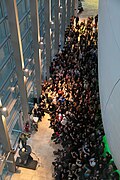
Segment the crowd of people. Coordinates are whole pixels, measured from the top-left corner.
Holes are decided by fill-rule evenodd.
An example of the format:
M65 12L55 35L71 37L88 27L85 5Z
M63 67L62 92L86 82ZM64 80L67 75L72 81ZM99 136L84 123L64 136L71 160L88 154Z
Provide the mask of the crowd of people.
M51 116L50 122L50 126L54 131L54 132L51 138L55 143L59 144L63 147L54 152L56 158L53 163L54 167L54 176L56 180L78 180L91 179L98 180L107 179L105 180L111 179L118 180L119 176L117 172L115 172L116 168L113 161L111 161L112 157L108 152L104 156L104 145L103 141L104 131L102 124L101 115L99 95L98 78L98 70L97 45L98 35L97 18L89 17L86 22L79 22L79 18L72 17L70 25L67 29L65 33L65 44L63 50L58 53L51 64L50 73L51 71L51 77L48 82L45 82L43 86L43 90L42 94L43 98L47 97L48 108Z
M104 131L102 124L101 115L99 95L98 78L98 61L97 48L98 33L97 18L90 17L85 21L79 23L79 18L72 17L70 22L70 26L66 29L65 34L65 41L64 48L56 55L51 64L50 70L51 76L48 81L45 82L42 87L42 91L41 102L47 101L48 106L48 110L51 117L50 119L50 126L54 131L51 138L56 144L59 144L63 147L54 152L55 157L55 161L53 162L54 168L54 176L56 180L89 180L87 179L96 180L119 180L119 175L116 171L116 167L113 161L110 153L104 154L105 145L103 141Z

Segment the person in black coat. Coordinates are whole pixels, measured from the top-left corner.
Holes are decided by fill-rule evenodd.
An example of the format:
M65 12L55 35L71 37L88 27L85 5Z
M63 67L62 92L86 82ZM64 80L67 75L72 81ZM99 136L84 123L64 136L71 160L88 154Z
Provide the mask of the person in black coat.
M79 21L79 17L77 15L76 20L76 26L77 26Z

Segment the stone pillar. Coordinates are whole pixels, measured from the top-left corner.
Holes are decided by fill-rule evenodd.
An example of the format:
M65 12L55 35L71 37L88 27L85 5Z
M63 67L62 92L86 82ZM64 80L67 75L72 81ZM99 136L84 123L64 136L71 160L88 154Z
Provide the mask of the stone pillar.
M50 29L51 23L50 25L51 15L51 5L50 0L45 0L44 3L45 9L44 11L45 15L44 13L45 17L45 34L46 48L46 74L47 80L50 76L50 69L51 55L51 42Z
M67 0L67 25L70 25L70 13L71 1L69 0Z
M59 49L59 13L60 9L59 4L59 0L56 0L55 3L55 22L54 20L55 24L55 45L54 54L57 54Z
M120 57L120 47L119 49L120 40L119 33L120 29L120 25L119 21L120 13L119 9L120 5L120 1L115 1L111 0L107 1L103 0L100 0L99 3L98 24L99 22L98 28L99 26L98 37L98 65L99 85L100 101L102 118L105 134L106 135L110 150L116 166L117 166L118 170L120 170L120 151L119 153L120 145L120 138L119 140L120 132L120 101L119 97L120 93Z
M71 4L72 8L72 16L74 16L74 12L75 6L74 0L72 0L72 6Z
M32 31L33 43L34 54L35 66L36 85L37 91L37 99L39 103L39 98L41 94L41 83L42 85L41 78L41 73L42 75L41 69L42 71L41 64L41 53L39 53L40 43L40 37L39 22L38 7L38 0L30 0L30 4L31 18Z
M65 29L65 23L66 13L65 0L62 0L62 13L61 17L62 15L61 20L61 47L62 49L64 45L64 41Z
M2 107L0 107L0 140L3 147L3 151L7 157L8 154L11 154L10 162L8 163L7 161L8 169L10 172L15 172L16 168L14 159L14 155L11 150L10 140L9 136L6 122L6 118L3 116L1 110L2 112Z
M74 16L78 17L77 16L78 8L78 0L74 0Z
M10 28L11 38L12 45L14 52L14 56L16 68L17 78L18 78L18 82L20 93L21 102L22 106L23 116L24 122L28 121L29 118L28 113L28 102L27 98L26 81L27 81L23 71L24 69L24 63L23 54L21 38L19 22L18 16L18 12L17 7L16 0L10 0L8 1L6 0L6 4L8 16L9 28Z

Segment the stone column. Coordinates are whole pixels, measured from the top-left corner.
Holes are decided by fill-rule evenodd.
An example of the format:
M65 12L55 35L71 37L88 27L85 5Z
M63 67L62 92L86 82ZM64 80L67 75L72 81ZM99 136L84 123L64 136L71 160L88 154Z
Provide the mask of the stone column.
M72 16L74 16L74 12L75 6L74 0L72 0Z
M120 25L119 21L120 13L119 6L120 8L120 1L115 1L111 0L107 1L103 0L100 0L99 3L98 24L99 22L98 28L99 26L98 37L98 66L99 88L100 98L101 110L102 118L105 134L106 135L110 150L116 166L120 171L120 151L119 153L120 145L120 138L119 140L120 132L120 97L119 99L120 91L120 57L120 45L119 47L120 41L119 33L120 31Z
M55 3L55 22L54 20L55 24L55 45L54 54L57 54L59 49L59 10L60 12L59 4L59 0L56 0Z
M67 25L71 24L70 23L70 13L71 1L69 0L67 0Z
M61 17L62 15L61 20L61 47L62 49L64 45L64 41L65 27L65 23L66 13L65 0L62 0L62 13Z
M10 140L9 136L6 122L6 118L2 115L2 107L0 107L0 141L3 147L3 152L4 152L6 156L10 155L10 159L9 158L8 156L8 160L9 160L11 161L7 162L8 168L9 171L11 172L15 172L16 168L14 158L14 154L13 154L11 149Z
M25 85L27 80L25 76L23 71L24 69L24 65L23 52L21 38L19 22L18 16L18 12L17 7L16 0L5 0L6 2L7 11L8 15L9 29L10 27L11 39L12 45L14 52L14 56L16 68L17 78L18 78L18 82L20 93L21 103L22 105L23 117L25 123L29 118L28 113L28 105L27 94L26 85Z
M77 16L78 8L78 0L74 0L74 16L78 17Z
M44 3L45 9L44 11L45 15L44 13L45 17L45 34L46 48L46 74L47 80L50 76L50 69L51 55L51 40L50 31L50 27L51 23L50 25L51 15L51 5L50 0L45 0Z
M41 64L41 53L39 53L40 43L40 37L39 22L38 7L38 0L30 0L30 4L31 18L32 31L33 43L34 54L35 66L36 85L37 91L37 99L39 103L39 98L41 94L41 83L42 85L41 78L41 73L42 75L41 69L42 71Z

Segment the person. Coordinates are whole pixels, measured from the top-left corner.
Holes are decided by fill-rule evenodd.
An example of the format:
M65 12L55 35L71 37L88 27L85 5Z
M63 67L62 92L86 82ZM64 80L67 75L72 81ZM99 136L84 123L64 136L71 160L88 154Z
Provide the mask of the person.
M79 17L77 15L76 20L76 26L77 26L79 21Z
M21 148L19 151L20 158L19 159L19 163L24 163L22 164L26 165L28 161L28 158L30 160L34 159L30 156L31 152L31 147L28 145L27 144L26 148Z
M30 130L29 122L27 121L25 124L25 132L29 132Z
M97 64L98 66L97 56L95 56L95 51L97 48L96 44L97 42L97 30L95 33L93 30L93 17L89 17L87 20L87 23L82 23L78 26L74 27L74 21L67 29L65 33L65 43L64 48L61 52L57 54L51 66L53 70L51 73L51 77L52 79L51 84L46 82L46 87L44 87L45 93L49 93L52 92L52 98L55 98L53 102L49 102L48 101L49 107L53 104L55 105L54 111L51 107L52 113L50 112L51 119L50 122L50 126L54 131L51 138L55 143L59 143L62 147L62 151L55 153L56 159L53 163L54 167L54 171L56 175L55 179L96 179L101 179L106 176L110 176L111 172L107 175L106 173L108 170L107 162L110 162L111 157L107 155L107 159L103 157L104 147L105 147L102 142L104 134L104 130L102 124L100 108L99 93L98 83ZM77 40L80 35L80 42ZM77 22L79 21L79 18L76 18ZM78 177L80 173L80 177Z
M26 164L27 163L26 150L25 148L22 148L19 152L20 157L19 162L20 163Z
M98 13L95 17L95 28L97 28L98 20Z
M20 141L22 145L23 146L21 147L26 149L27 139L27 135L23 133L22 132L19 138L18 144L20 144Z

